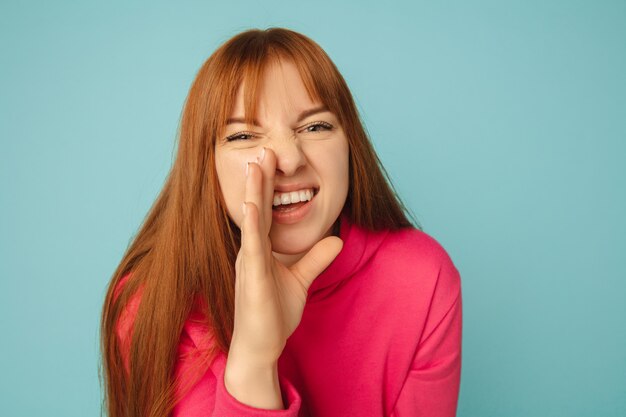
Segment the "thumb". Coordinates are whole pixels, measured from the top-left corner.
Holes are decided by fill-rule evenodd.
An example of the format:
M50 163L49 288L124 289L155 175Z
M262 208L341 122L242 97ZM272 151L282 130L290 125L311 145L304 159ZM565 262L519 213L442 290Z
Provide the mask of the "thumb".
M303 279L303 286L308 290L315 278L325 270L340 252L343 246L343 241L339 238L335 236L330 236L319 241L295 264L289 269Z

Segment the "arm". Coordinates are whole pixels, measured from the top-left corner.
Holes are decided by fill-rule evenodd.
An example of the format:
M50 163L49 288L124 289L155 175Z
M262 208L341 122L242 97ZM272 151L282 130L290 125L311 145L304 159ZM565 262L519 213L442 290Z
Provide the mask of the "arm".
M462 300L459 273L446 255L441 269L433 299L422 337L391 416L392 417L415 417L419 416L440 417L454 417L456 413L460 384L461 368L462 318Z
M225 416L256 417L260 416L297 417L301 402L300 395L290 381L277 375L279 386L273 386L286 409L275 410L247 405L246 391L239 400L226 389L224 378L227 359L225 353L219 353L208 368L198 361L201 352L211 348L212 343L209 330L195 319L186 322L179 342L174 376L178 381L175 394L179 400L174 407L172 417L210 417ZM120 343L120 351L127 373L129 368L130 342L133 324L139 306L141 291L125 306L117 325L116 333ZM252 378L242 380L244 390L251 383L256 383Z
M245 197L239 222L241 230L241 245L235 261L235 294L234 329L230 347L233 358L226 373L226 356L211 365L211 372L205 372L201 384L192 379L185 381L185 375L195 374L195 366L187 365L194 372L183 372L179 374L184 386L193 386L192 390L183 395L176 395L180 400L174 415L188 417L234 415L243 417L265 415L296 416L300 405L300 398L288 381L279 379L275 366L289 336L293 333L300 322L311 283L333 260L341 251L343 242L335 236L329 236L319 241L295 263L288 266L281 263L273 254L269 234L271 224L274 178L276 160L273 151L264 148L256 163L246 163L246 184ZM286 391L287 401L280 397L281 384ZM280 409L286 401L287 410Z
M285 404L286 409L267 409L246 404L240 401L231 394L227 390L224 378L225 366L225 358L218 362L214 368L217 372L217 381L219 381L216 392L216 398L215 405L212 417L223 416L228 416L255 417L260 416L293 417L297 417L301 406L301 398L297 391L290 381L277 375L278 381L277 394L280 402ZM284 393L284 400L282 399L281 388Z
M221 416L256 417L264 416L289 417L297 417L301 404L300 395L288 379L277 375L278 381L277 394L286 409L269 409L262 407L256 407L249 405L232 395L226 387L225 376L227 357L224 353L220 353L213 361L210 367L192 387L176 404L172 414L173 417L216 417ZM181 350L192 354L182 354L176 366L176 375L180 377L183 386L193 374L193 352L198 350L184 333L181 342Z

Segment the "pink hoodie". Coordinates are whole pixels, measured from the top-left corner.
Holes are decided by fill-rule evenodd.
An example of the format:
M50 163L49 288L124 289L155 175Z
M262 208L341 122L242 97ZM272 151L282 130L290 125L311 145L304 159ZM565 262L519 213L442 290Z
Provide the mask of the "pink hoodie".
M228 393L223 382L226 354L221 352L189 392L177 404L173 413L174 417L261 416L310 416L331 417L335 416L450 417L456 414L461 368L462 312L461 286L459 273L445 250L434 238L417 229L371 232L352 224L342 215L340 236L344 242L343 250L331 264L312 284L300 325L288 340L278 364L278 369L285 410L265 410L243 404ZM176 374L188 379L193 377L191 361L195 353L211 346L211 333L194 311L184 327L179 347L180 357L176 365ZM140 298L135 296L118 325L118 334L127 350L130 329Z

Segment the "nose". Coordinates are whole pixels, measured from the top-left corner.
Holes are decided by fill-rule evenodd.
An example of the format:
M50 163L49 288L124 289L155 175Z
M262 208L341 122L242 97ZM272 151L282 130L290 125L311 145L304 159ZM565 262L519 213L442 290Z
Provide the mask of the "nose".
M306 165L306 157L301 148L301 145L296 137L293 135L284 135L279 139L272 140L270 146L276 156L276 175L291 176L297 173L300 168Z

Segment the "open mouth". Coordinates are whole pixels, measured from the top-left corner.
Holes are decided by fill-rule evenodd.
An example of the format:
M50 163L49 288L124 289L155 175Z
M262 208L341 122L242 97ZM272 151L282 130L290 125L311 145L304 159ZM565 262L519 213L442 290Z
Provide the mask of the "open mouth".
M281 213L287 213L296 210L312 201L320 190L316 188L311 188L302 190L287 192L274 192L274 201L272 205L272 210Z

